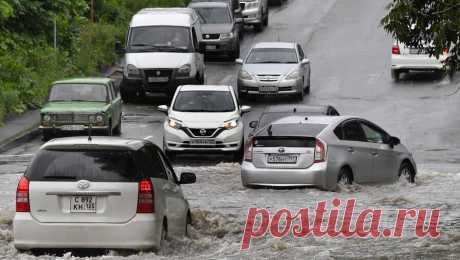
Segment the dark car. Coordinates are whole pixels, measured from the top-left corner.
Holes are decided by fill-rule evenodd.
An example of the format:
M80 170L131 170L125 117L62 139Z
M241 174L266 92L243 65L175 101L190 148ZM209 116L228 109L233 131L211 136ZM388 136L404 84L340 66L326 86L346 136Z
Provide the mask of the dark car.
M285 117L294 116L325 116L323 115L332 116L340 116L339 112L332 106L328 105L316 106L304 106L282 105L277 106L271 106L266 108L257 121L253 121L248 125L254 130L250 133L250 137L255 131L277 120Z

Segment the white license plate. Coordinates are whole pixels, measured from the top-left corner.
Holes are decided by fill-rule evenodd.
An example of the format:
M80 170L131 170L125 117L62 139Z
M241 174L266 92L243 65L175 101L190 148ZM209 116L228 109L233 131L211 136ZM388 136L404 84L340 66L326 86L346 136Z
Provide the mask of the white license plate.
M276 92L278 91L277 87L260 87L259 91L262 92Z
M70 212L73 213L95 213L96 211L96 196L73 196L71 197L70 206Z
M192 140L189 142L193 145L215 145L216 143L216 141L212 139L194 139L196 140Z
M149 77L148 80L149 83L155 83L168 82L169 80L169 78L167 77Z
M218 48L214 45L206 45L206 50L215 50Z
M267 162L271 164L296 164L298 159L298 155L294 154L269 154L267 158Z
M423 49L417 49L411 48L410 50L409 48L409 53L412 54L417 55L422 54L426 54L426 51Z
M81 131L85 130L85 127L82 125L63 125L65 126L61 126L61 130L66 131Z

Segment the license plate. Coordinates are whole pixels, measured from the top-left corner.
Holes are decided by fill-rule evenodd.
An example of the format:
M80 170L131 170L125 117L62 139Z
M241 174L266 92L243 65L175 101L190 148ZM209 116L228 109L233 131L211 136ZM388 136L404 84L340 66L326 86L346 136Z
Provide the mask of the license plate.
M214 45L206 45L206 50L215 50L218 48Z
M65 125L60 128L64 131L82 131L86 128L82 125Z
M70 206L70 212L73 213L95 213L96 211L96 196L73 196L71 197Z
M410 54L413 54L417 55L422 54L426 54L426 51L422 49L411 48L409 51Z
M262 92L277 92L278 88L277 90L277 87L260 87L259 91Z
M298 155L294 154L269 154L267 158L267 162L271 164L296 164L298 159Z
M167 77L149 77L148 80L149 83L155 83L168 82L169 80L169 78Z
M194 139L196 140L192 140L189 142L193 145L215 145L216 143L216 141L212 139Z

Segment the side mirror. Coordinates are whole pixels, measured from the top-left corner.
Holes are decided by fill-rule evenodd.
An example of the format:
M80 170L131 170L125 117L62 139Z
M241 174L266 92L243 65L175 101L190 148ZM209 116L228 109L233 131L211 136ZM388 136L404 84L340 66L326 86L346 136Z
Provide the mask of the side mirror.
M241 107L241 112L242 114L249 113L251 111L251 107L249 106L244 105L242 106Z
M392 147L399 145L401 142L399 138L393 136L389 138L389 145Z
M124 54L125 52L125 48L124 48L122 43L120 43L122 42L117 40L115 43L115 52L118 54Z
M235 60L235 63L241 65L243 64L243 60L240 58L239 58Z
M158 112L159 111L167 114L169 109L168 106L165 105L161 105L157 107Z
M249 124L249 126L250 128L255 129L258 127L258 121L251 121Z
M199 42L198 52L201 54L204 54L205 52L206 44L203 42Z
M239 18L235 18L235 23L243 23L243 18L237 17Z
M306 58L302 60L301 63L303 65L310 64L310 60Z
M192 184L196 182L196 175L193 173L192 173L185 172L181 174L179 184Z

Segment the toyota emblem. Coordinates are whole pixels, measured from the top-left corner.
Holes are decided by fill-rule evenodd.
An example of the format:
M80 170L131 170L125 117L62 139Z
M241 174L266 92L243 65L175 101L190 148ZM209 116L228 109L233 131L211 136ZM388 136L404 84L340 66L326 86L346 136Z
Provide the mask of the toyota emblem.
M279 150L279 153L285 153L285 148L279 148L278 152Z
M160 71L156 71L156 76L160 76L161 74L161 72Z
M207 132L206 129L200 129L199 132L202 136L205 136Z
M86 180L81 180L77 183L77 187L82 190L88 189L90 185L90 182Z
M207 33L205 36L206 39L209 39L210 37L209 33L208 35Z

